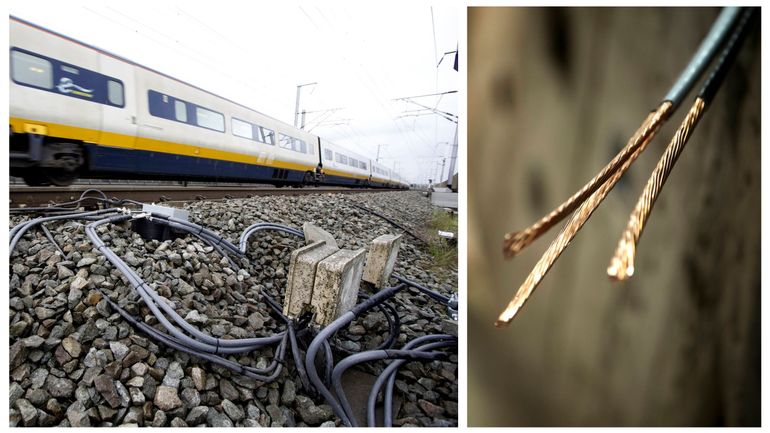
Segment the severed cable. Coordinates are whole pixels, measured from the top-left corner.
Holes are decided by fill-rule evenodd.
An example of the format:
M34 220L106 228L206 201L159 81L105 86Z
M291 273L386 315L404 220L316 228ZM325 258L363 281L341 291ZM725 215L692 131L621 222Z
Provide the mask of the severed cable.
M636 246L652 210L653 206L674 166L696 126L710 104L724 79L727 71L736 57L747 31L749 23L754 14L754 8L749 8L741 15L741 19L719 58L711 74L706 80L686 117L673 137L650 177L631 215L607 270L608 276L615 280L625 280L633 275Z
M577 193L560 206L533 225L522 231L506 234L504 242L504 255L508 258L512 257L565 217L570 212L577 209L555 240L553 241L497 320L494 325L501 328L512 320L551 267L608 193L656 134L663 122L668 119L714 57L742 14L742 8L727 7L723 10L691 60L657 109L648 116L620 153Z
M504 238L503 251L505 258L512 258L572 212L612 176L615 171L622 167L625 161L633 155L638 147L632 140L593 178L576 193L558 207L535 223L521 231L507 233ZM726 7L722 11L701 44L697 51L658 107L658 110L665 110L665 116L664 121L676 110L685 96L694 85L705 69L718 52L719 48L740 16L740 8L734 7Z
M540 259L508 305L495 322L495 326L501 327L509 323L526 301L542 279L567 246L622 175L642 152L658 130L662 123L665 107L650 114L645 122L629 141L638 143L636 151L624 162L622 167L614 172L608 181L602 184L580 207L572 216L568 222Z

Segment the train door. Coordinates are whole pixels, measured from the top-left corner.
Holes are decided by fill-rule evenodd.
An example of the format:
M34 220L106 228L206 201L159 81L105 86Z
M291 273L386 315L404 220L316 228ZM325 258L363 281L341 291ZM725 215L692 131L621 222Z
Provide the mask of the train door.
M137 100L135 88L135 66L106 55L100 55L101 72L105 75L116 78L108 83L108 90L111 100L122 102L123 107L107 105L103 105L102 123L100 144L102 148L98 150L98 163L101 167L95 169L105 168L121 170L131 169L131 159L127 154L135 148L137 131Z

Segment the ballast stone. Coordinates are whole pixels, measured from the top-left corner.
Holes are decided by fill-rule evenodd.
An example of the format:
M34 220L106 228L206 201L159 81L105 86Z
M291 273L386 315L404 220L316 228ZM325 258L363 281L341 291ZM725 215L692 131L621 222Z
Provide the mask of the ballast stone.
M401 241L402 235L382 235L373 240L366 258L366 265L363 274L363 280L372 284L378 288L382 288L386 286L394 267Z
M318 263L338 250L337 246L327 245L325 241L319 241L295 250L291 254L283 314L295 319L310 307L313 294L316 270Z
M335 239L330 233L311 223L305 222L302 227L305 237L307 245L320 241L325 241L327 245L333 246L338 249L339 247Z
M358 292L362 277L364 265L365 249L357 250L340 250L325 259L318 264L313 291L312 306L315 316L314 322L321 327L326 326L356 305Z

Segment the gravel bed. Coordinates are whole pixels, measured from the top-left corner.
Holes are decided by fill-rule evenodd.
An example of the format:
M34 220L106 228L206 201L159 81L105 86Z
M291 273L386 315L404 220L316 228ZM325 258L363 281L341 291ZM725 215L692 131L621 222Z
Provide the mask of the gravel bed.
M264 384L158 344L131 326L111 308L96 287L136 317L155 327L158 322L113 266L91 246L81 222L69 221L46 225L66 254L64 258L39 230L33 229L20 241L10 262L10 426L332 426L341 424L325 401L303 389L291 358L287 357L286 368L275 382ZM285 326L273 316L260 294L261 289L282 301L290 253L300 245L300 240L272 232L252 236L248 252L236 271L212 248L192 236L164 242L142 240L127 224L99 227L100 238L175 307L176 311L207 334L230 339L273 335ZM414 191L347 195L271 196L221 202L198 202L185 204L192 220L236 243L243 229L256 222L274 222L300 228L304 222L312 222L333 234L341 248L364 248L378 235L402 232L386 221L356 207L354 203L382 213L418 233L431 217L432 209L427 198ZM406 364L398 373L395 392L403 401L393 423L400 426L457 426L457 355L452 355L449 360ZM405 291L398 294L394 303L403 323L396 348L421 335L457 331L447 319L445 308L424 296ZM395 272L442 293L451 295L457 288L457 269L435 269L425 247L405 234ZM387 333L388 325L383 314L376 310L353 322L335 338L335 361L352 352L376 347ZM272 361L274 346L230 358L261 369ZM376 374L387 365L380 361L355 369ZM11 226L30 218L11 216Z

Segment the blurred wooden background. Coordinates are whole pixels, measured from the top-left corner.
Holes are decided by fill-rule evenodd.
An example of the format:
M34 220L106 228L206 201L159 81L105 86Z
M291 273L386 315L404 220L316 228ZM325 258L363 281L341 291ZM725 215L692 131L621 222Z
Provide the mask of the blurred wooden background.
M469 425L632 425L760 425L760 28L758 19L715 101L698 126L661 194L639 245L635 275L628 283L611 283L606 276L607 265L636 200L669 139L694 100L693 92L594 214L508 329L495 329L492 324L563 224L559 225L513 260L504 262L501 251L503 233L528 226L572 194L610 160L669 89L718 15L719 9L581 9L469 8L468 26L469 366Z

